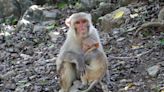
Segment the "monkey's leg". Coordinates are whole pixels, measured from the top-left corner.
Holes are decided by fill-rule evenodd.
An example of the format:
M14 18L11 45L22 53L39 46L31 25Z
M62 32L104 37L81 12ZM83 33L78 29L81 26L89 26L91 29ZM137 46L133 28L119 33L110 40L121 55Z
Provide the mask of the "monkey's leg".
M71 63L65 62L64 61L63 66L60 72L60 82L61 88L59 92L69 92L69 90L72 84L75 79L75 75L76 77L75 73L75 69Z
M80 76L81 81L82 83L79 87L78 89L83 90L87 89L89 87L88 84L88 70L89 72L88 68L89 69L87 65L86 69L87 67L85 74Z

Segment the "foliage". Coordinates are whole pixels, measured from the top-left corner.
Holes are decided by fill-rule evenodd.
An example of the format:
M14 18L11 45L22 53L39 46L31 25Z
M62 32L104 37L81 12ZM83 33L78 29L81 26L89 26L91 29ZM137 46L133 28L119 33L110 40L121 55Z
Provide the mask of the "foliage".
M47 26L47 30L49 30L49 31L54 29L58 26L60 25L56 23L54 23L52 24Z
M161 38L159 41L161 45L164 45L164 38Z
M3 20L4 23L8 25L16 25L18 21L18 19L13 17L11 18L7 18Z
M67 3L65 2L60 2L56 4L59 9L63 9L67 7Z

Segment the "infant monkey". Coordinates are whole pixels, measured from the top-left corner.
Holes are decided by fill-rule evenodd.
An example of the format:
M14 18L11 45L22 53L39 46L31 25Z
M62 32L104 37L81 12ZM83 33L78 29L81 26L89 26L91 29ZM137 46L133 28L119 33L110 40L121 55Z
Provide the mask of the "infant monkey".
M95 49L99 48L99 42L97 41L91 37L85 37L87 38L83 39L82 44L82 48L85 54L90 52Z

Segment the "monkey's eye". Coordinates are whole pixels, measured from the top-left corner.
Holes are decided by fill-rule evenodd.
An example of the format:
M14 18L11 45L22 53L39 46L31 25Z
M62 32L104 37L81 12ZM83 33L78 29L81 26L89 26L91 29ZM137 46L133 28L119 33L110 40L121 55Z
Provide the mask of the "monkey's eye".
M79 24L82 23L84 24L88 22L86 19L81 19L77 21L76 20L75 24Z
M75 24L80 24L80 21L76 21Z
M85 19L81 20L82 23L86 23L87 21L88 20Z

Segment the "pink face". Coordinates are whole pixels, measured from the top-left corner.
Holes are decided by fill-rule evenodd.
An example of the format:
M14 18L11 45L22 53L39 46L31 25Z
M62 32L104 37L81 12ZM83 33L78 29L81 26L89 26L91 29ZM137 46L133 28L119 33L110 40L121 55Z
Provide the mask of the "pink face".
M88 29L89 31L88 26L89 25L88 20L84 19L80 19L78 20L74 23L74 25L78 35L81 37L85 37L88 33Z

